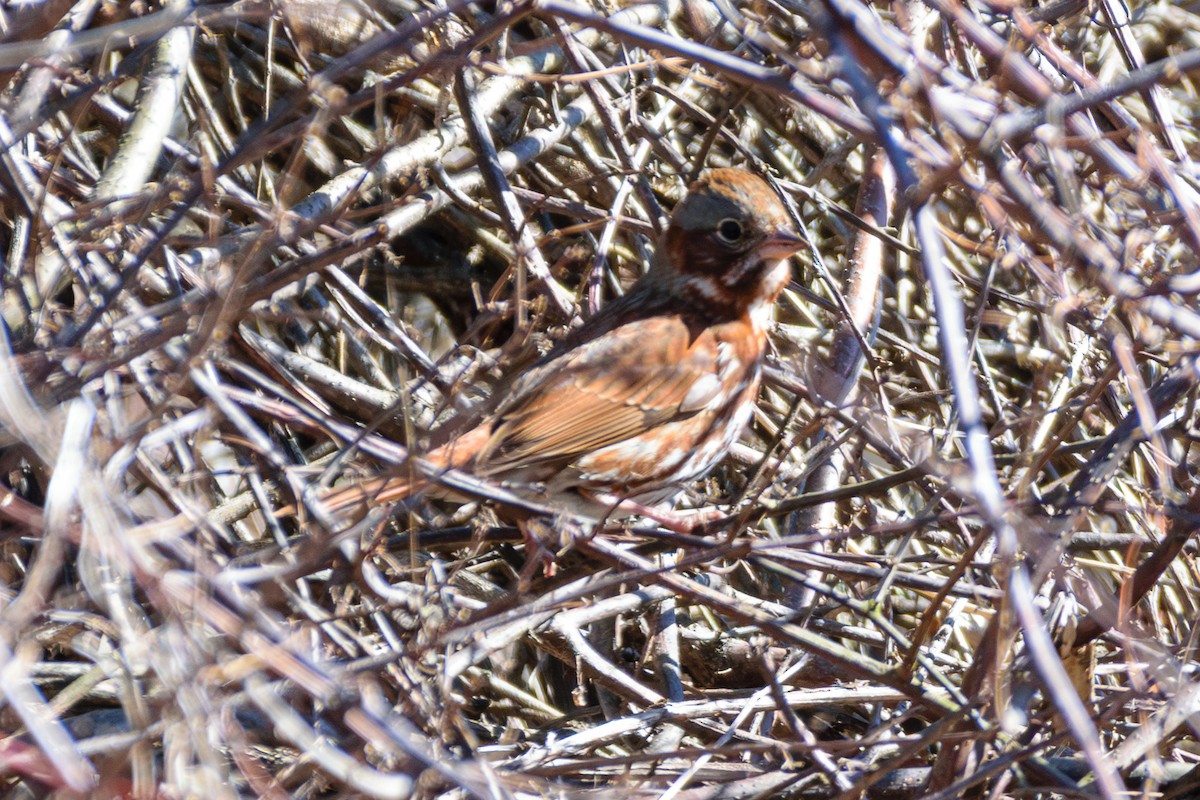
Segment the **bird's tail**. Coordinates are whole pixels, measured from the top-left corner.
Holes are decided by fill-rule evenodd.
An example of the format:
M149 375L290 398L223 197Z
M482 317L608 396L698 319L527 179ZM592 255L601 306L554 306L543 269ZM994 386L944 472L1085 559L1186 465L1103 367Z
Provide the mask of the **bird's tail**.
M320 503L328 513L335 517L360 519L374 508L402 501L436 483L436 478L426 477L430 470L456 469L468 466L486 442L490 433L483 425L434 450L422 459L422 471L401 467L395 471L410 473L385 475L350 484L333 487L320 497ZM289 506L276 513L281 517L294 516L297 510L295 506Z
M336 517L352 516L356 519L366 515L372 508L405 500L425 487L430 482L417 476L404 476L392 475L373 478L351 485L339 486L333 488L319 500L327 512Z

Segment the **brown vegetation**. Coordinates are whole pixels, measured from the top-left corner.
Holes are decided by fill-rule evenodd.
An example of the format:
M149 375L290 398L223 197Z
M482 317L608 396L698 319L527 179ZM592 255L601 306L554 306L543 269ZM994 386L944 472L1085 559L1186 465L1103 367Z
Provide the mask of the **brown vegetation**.
M9 797L1032 797L1195 796L1197 563L1191 538L1200 510L1195 454L1200 222L1196 171L1200 10L1190 3L729 0L582 5L559 0L266 0L219 3L37 0L0 9L0 301L0 785ZM416 468L432 432L462 414L644 271L663 217L698 170L728 164L772 176L812 243L778 309L768 380L751 430L718 472L688 490L684 505L728 514L687 537L630 519L591 530L549 510L521 523L547 552L530 553L513 521L511 487L450 475L466 505L425 496L348 521L325 513L322 488Z

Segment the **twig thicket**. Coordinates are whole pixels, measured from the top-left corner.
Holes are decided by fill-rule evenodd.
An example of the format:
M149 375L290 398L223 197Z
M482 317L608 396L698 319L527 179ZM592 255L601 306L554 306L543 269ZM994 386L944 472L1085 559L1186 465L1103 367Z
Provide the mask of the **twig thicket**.
M0 12L0 234L4 248L0 604L0 761L6 794L68 790L232 796L568 796L614 785L637 797L801 797L1114 796L1129 788L1182 798L1193 792L1195 559L1190 540L1200 501L1193 475L1200 214L1194 179L1198 16L1176 3L965 6L948 0L630 4L617 10L553 0L492 4L445 0L106 3L44 1ZM423 496L348 524L321 509L320 487L414 466L432 431L461 417L644 271L665 213L702 168L738 164L771 177L813 245L778 308L769 374L752 429L717 473L687 491L686 505L723 507L730 515L689 537L624 521L586 532L550 510L525 507L529 527L554 551L553 567L526 553L504 510L524 502L507 487L461 475L442 476L469 504Z

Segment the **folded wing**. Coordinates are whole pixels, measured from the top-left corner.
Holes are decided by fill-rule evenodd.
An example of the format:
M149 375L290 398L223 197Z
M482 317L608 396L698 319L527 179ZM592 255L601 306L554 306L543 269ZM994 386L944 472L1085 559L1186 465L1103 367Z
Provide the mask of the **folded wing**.
M693 415L706 406L721 391L719 349L705 333L694 339L685 322L674 316L659 316L623 325L620 336L601 337L537 366L514 386L513 396L498 410L491 437L476 459L477 473L539 481L542 466L548 477L581 455L641 435L652 428Z

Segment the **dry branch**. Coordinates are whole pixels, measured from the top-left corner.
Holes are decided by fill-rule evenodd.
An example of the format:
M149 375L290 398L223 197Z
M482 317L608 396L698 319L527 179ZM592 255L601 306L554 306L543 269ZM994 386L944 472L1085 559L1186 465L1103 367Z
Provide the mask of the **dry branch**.
M943 0L599 4L544 0L263 0L125 3L41 0L0 9L0 670L0 782L6 795L463 797L871 797L1188 796L1196 790L1196 558L1200 207L1196 179L1200 18L1189 5L1154 2L967 4ZM498 481L433 466L420 456L647 268L663 218L699 170L728 164L759 171L784 193L811 245L778 309L771 362L752 428L713 476L686 488L684 506L721 513L688 535L633 518L595 527ZM395 473L424 488L401 504L369 503L353 521L326 513L320 491Z

